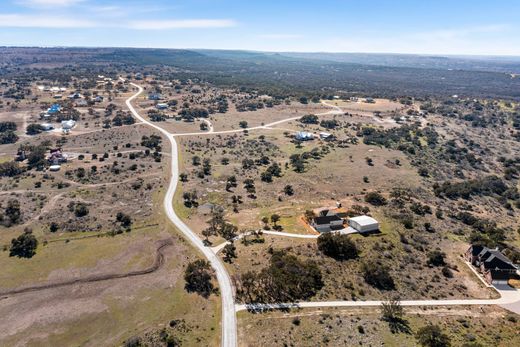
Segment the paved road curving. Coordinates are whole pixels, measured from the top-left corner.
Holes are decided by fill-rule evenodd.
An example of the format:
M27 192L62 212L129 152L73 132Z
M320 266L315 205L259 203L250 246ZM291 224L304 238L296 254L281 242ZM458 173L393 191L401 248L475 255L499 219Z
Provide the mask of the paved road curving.
M204 246L202 241L176 214L173 207L173 201L179 179L179 163L177 143L173 134L143 118L130 103L143 92L143 88L135 83L129 83L138 89L137 93L126 100L126 104L134 117L149 126L154 128L162 133L169 141L171 145L171 178L169 186L164 199L164 205L167 215L170 220L185 236L195 246L201 251L211 264L215 271L219 285L222 301L221 346L226 347L233 347L237 346L237 325L232 283L228 273L223 264L216 254L210 249Z

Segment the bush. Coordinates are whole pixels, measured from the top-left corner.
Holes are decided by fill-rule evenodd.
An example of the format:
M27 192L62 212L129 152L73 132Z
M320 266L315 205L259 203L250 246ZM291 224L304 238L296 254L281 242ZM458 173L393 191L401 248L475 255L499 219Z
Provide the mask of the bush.
M358 257L358 250L355 244L348 235L344 235L337 233L323 233L318 237L317 241L318 249L323 253L328 256L341 261L350 259L354 259Z
M35 135L40 133L44 131L43 127L39 124L31 124L27 126L26 130L26 134L29 135Z
M17 176L23 172L22 168L21 168L17 162L3 162L5 163L0 163L0 177L13 177Z
M17 129L16 123L9 121L5 121L7 122L0 122L0 132L12 131L16 131Z
M130 216L122 212L118 212L116 216L116 220L121 224L121 226L127 229L129 229L130 228L132 224L132 220Z
M451 346L451 342L449 337L443 333L440 327L436 325L428 325L419 329L416 334L416 338L421 345L425 347L447 347Z
M7 205L4 211L4 215L0 216L2 217L2 224L6 226L7 227L9 227L15 224L18 224L21 220L22 215L20 207L20 202L16 199L9 199L7 203Z
M77 218L83 217L89 214L89 210L87 205L84 203L80 202L75 204L74 213Z
M310 114L302 116L299 120L300 122L306 124L318 124L318 116L311 114Z
M316 294L323 286L322 275L320 270L316 263L312 261L301 261L296 256L285 251L272 251L272 255L270 261L270 265L259 272L249 271L241 276L240 285L237 290L237 296L247 302L289 302L308 299Z
M430 252L428 255L428 259L427 264L431 266L442 266L446 265L445 258L445 253L442 252L438 250L437 250Z
M365 201L375 206L381 206L386 205L387 201L380 193L376 192L370 192L365 195Z
M379 289L384 290L391 290L395 289L395 283L389 272L389 268L384 265L369 262L363 264L362 267L363 276L365 280L365 282Z
M0 144L11 144L17 142L19 138L13 131L5 131L7 132L0 133Z
M16 256L20 258L32 258L36 254L36 250L38 245L38 242L34 235L30 231L26 231L16 239L12 239L11 244L9 257Z
M199 259L193 262L189 263L185 271L184 280L186 281L185 288L188 292L194 292L206 298L208 298L215 290L214 286L212 282L213 274L209 261Z

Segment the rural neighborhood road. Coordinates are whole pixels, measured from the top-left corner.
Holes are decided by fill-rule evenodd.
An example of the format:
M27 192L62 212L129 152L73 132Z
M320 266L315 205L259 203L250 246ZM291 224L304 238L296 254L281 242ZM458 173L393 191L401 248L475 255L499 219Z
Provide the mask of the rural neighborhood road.
M170 134L175 137L182 136L187 136L210 135L214 135L235 133L242 132L245 130L249 131L253 130L266 129L271 129L271 127L287 122L300 119L302 116L297 116L284 119L270 123L264 125L240 129L226 130L218 131L214 131L213 127L212 125L209 132L200 132L180 133ZM321 113L317 113L316 116L331 115L338 115L344 113L339 107L322 102L325 106L334 108L332 110Z
M506 285L495 287L501 296L499 299L480 299L426 300L405 300L400 302L402 306L439 306L476 305L480 306L491 305L499 305L516 313L520 313L520 291ZM274 309L305 308L332 307L369 307L380 306L384 301L324 301L320 302L283 303L273 304L236 304L236 312L246 310L253 311L262 311Z
M179 163L177 142L174 137L181 136L234 133L244 131L244 129L237 130L213 131L213 126L210 126L210 132L202 132L173 134L143 118L134 108L131 103L136 98L143 92L143 88L137 84L129 83L138 89L137 93L126 100L126 105L134 116L147 125L156 129L166 136L171 144L171 180L164 201L165 210L169 219L204 255L208 259L215 270L219 284L222 301L222 323L221 346L228 347L237 347L237 327L236 312L245 310L254 311L260 311L276 309L330 307L367 307L380 306L384 301L335 301L313 302L263 304L235 304L231 280L227 271L216 254L228 243L223 243L212 248L206 247L202 241L176 214L173 207L173 200L179 179ZM488 305L499 305L516 313L520 313L520 291L506 285L502 287L495 286L501 297L497 299L423 300L407 300L401 301L401 306L440 306L473 305L483 306ZM302 235L286 233L264 231L264 233L281 236L314 239L318 235ZM301 118L293 117L260 126L250 128L246 130L268 129L272 126ZM339 107L323 102L321 103L334 109L317 115L338 114L344 113ZM238 238L245 236L241 234Z
M131 102L143 92L143 88L136 84L132 83L130 84L138 89L137 93L126 100L126 104L133 116L149 126L154 128L162 133L168 139L171 144L171 174L170 183L164 199L165 210L169 219L204 255L208 259L215 271L219 285L222 301L221 346L226 347L233 347L237 346L237 325L233 290L230 277L224 266L218 257L211 249L206 247L201 240L176 214L173 207L173 201L179 179L179 163L177 142L171 133L141 117L132 105Z

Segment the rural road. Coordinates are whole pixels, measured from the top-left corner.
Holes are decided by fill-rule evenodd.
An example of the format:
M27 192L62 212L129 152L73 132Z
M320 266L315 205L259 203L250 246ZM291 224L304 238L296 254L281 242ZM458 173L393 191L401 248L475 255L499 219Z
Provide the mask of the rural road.
M173 134L143 118L134 108L131 103L136 98L143 92L143 88L137 84L129 83L138 89L137 93L127 99L126 104L130 111L138 120L159 131L166 136L171 144L171 180L164 201L165 210L169 219L204 255L208 259L215 270L219 284L222 301L222 323L221 346L228 347L237 347L237 327L236 312L245 310L258 311L277 309L315 307L368 307L379 306L385 301L335 301L313 302L261 304L234 304L233 289L229 275L216 253L224 247L225 243L212 248L206 247L201 240L176 214L173 207L173 200L179 179L178 147L175 137L180 136L235 133L244 131L244 129L234 130L187 133ZM520 314L520 291L507 286L496 288L501 297L496 299L424 300L407 300L401 301L401 306L443 306L466 305L499 305ZM246 130L265 129L289 121L298 119L302 117L293 117L260 126L250 128ZM301 235L286 233L264 231L264 233L281 236L313 239L318 235ZM338 114L344 113L339 107L322 102L323 104L334 109L317 115Z
M263 125L241 129L226 130L218 131L214 131L212 124L209 132L200 132L180 133L170 134L175 137L182 136L187 136L210 135L214 135L236 133L242 132L245 130L249 131L254 130L265 129L269 129L274 126L287 122L300 119L302 116L293 117L284 119ZM339 107L322 102L326 106L333 108L333 110L321 113L317 113L316 116L331 115L338 115L344 113Z
M138 89L137 93L126 100L126 104L134 117L151 127L161 132L169 141L171 145L171 177L169 186L164 199L164 204L166 213L171 222L189 239L191 243L199 249L210 262L215 271L219 285L222 301L221 346L226 347L233 347L237 346L237 325L235 307L232 284L229 275L221 261L215 253L210 249L204 246L202 241L176 214L173 207L173 201L179 179L179 163L177 143L173 135L164 129L150 122L142 117L134 108L131 103L136 98L143 92L143 88L136 84L132 83L130 84Z
M433 300L405 300L400 302L402 306L439 306L476 305L480 306L491 305L499 305L517 313L520 313L520 291L506 285L495 287L501 296L499 299L487 299ZM305 308L332 307L369 307L380 306L384 301L325 301L321 302L282 303L274 304L236 304L236 312L245 310L254 311L262 311L274 309Z

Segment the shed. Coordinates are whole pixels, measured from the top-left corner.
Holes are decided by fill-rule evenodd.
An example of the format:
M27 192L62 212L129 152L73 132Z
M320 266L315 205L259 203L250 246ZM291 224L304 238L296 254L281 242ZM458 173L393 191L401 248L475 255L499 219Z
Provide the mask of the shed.
M59 165L51 165L49 168L49 170L55 172L60 170L61 166Z
M158 103L156 106L157 109L162 110L166 109L168 108L168 104L164 103Z
M371 217L364 215L363 216L359 216L355 217L349 219L349 226L350 226L358 231L362 233L365 232L375 231L379 230L379 225L378 221Z
M62 128L65 130L69 130L73 128L76 124L77 123L73 120L66 120L61 122Z
M45 131L49 131L55 128L54 127L52 124L48 123L43 123L40 125L43 130Z
M300 131L299 133L298 131L295 137L295 138L300 141L306 141L315 139L313 134L308 132L304 132Z

